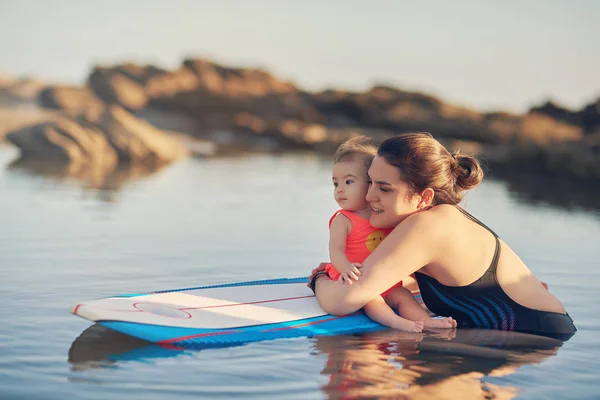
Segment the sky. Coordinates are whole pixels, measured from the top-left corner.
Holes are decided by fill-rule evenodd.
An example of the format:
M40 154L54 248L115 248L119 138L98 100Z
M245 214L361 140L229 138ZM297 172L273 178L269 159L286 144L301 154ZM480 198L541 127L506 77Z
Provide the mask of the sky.
M402 89L426 92L448 102L485 111L500 110L522 112L549 99L569 108L579 108L600 96L600 1L592 0L454 0L390 1L378 0L117 0L0 0L0 74L25 75L57 83L83 83L94 65L110 65L133 61L173 69L188 57L208 58L228 66L262 68L307 90L316 91L334 87L349 90L365 90L376 84L392 85Z

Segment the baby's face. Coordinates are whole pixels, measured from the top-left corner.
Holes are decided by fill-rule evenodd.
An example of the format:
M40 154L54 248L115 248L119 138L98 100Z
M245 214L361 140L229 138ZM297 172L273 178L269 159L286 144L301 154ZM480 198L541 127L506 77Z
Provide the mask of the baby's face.
M367 171L363 163L359 161L343 161L337 163L333 166L332 179L334 187L334 197L339 206L344 209L351 211L356 211L365 208L368 204L365 198L369 187L368 180Z

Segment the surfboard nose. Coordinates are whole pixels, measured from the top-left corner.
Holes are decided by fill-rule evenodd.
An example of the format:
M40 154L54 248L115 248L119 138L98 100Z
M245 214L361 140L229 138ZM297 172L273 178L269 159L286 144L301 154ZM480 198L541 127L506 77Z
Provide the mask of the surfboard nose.
M70 312L75 315L77 315L77 311L81 306L82 304L80 303L79 303L72 305L70 308Z

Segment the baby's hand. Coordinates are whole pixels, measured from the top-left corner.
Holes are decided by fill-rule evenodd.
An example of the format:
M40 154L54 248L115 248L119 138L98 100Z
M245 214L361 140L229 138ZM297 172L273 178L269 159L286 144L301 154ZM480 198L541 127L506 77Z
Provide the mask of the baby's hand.
M340 271L340 276L337 282L344 283L351 285L353 281L358 281L359 277L361 273L359 269L363 267L361 263L349 263L346 267L344 271Z

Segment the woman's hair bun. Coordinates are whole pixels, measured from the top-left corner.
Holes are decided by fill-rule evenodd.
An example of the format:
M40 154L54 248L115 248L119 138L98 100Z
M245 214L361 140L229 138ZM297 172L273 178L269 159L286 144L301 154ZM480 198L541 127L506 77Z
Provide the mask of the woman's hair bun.
M478 161L474 157L458 152L457 152L452 155L457 164L455 169L456 179L456 183L460 190L467 190L476 187L483 179L483 171Z

